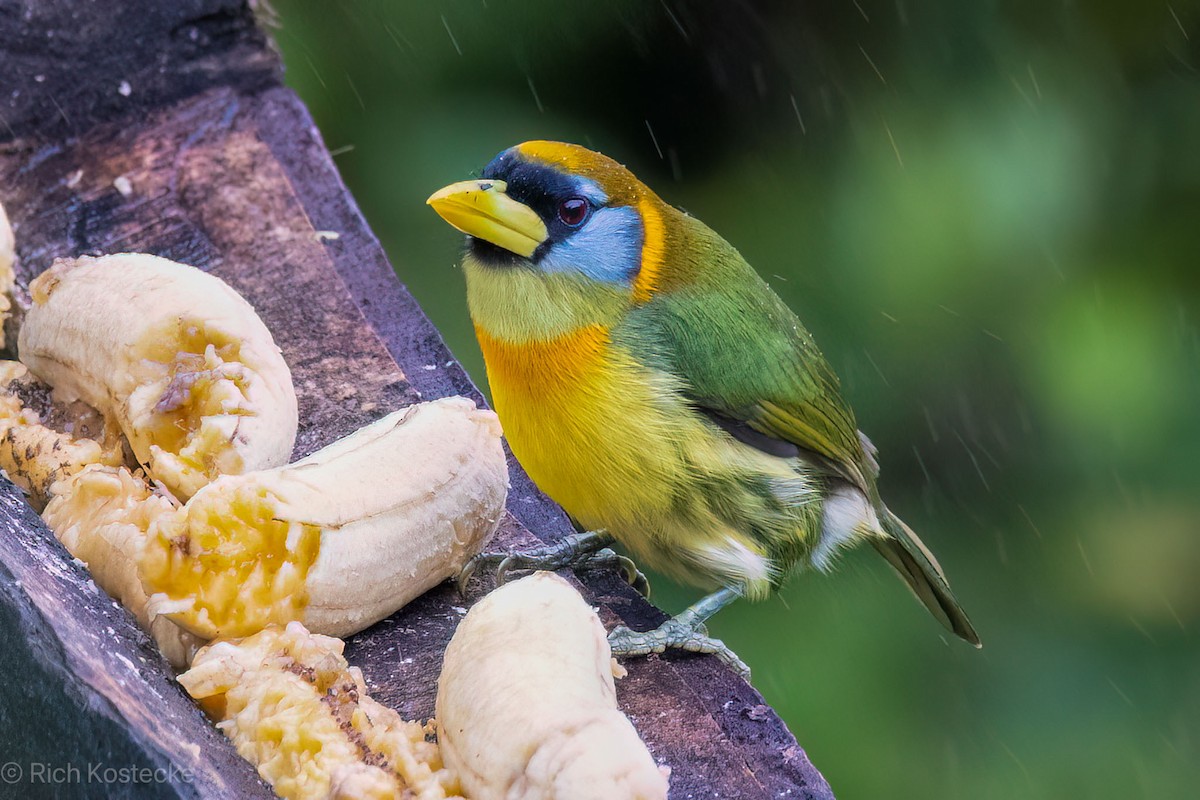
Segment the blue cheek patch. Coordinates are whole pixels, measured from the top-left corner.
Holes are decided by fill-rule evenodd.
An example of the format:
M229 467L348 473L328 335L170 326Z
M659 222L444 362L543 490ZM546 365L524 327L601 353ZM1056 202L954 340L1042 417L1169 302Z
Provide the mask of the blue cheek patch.
M639 270L644 234L639 214L632 207L606 207L595 210L581 228L562 240L553 243L536 263L536 268L548 273L577 272L595 281L630 285Z

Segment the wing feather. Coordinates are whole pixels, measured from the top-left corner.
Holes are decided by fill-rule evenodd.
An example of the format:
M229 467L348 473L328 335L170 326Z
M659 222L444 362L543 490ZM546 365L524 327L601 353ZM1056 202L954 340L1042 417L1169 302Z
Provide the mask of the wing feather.
M682 380L689 399L702 411L747 426L761 434L791 444L815 455L830 471L872 494L874 474L852 411L842 397L839 380L797 317L730 245L712 234L701 250L711 261L690 271L691 282L632 310L619 333L647 362Z

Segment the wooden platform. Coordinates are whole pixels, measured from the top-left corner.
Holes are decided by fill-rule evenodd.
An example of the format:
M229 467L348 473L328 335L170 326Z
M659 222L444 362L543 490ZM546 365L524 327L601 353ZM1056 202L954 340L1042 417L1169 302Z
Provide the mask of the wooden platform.
M16 230L22 284L59 257L122 251L152 252L209 270L226 280L258 308L293 370L302 418L295 456L302 456L407 403L454 393L482 399L394 272L342 183L305 108L280 82L281 65L245 3L232 0L73 2L69 0L0 0L0 195ZM253 798L272 795L177 686L169 669L127 613L99 591L5 480L0 482L0 764L0 780L30 796ZM672 798L832 798L830 789L783 724L750 686L709 657L674 656L633 661L618 687L621 703L658 759L672 768ZM364 670L374 695L411 719L431 716L442 651L467 606L489 587L476 580L467 599L445 584L349 642L346 656ZM536 490L514 463L509 509L498 543L507 547L553 539L571 529L563 513ZM585 592L609 624L651 627L665 618L611 573L584 574Z

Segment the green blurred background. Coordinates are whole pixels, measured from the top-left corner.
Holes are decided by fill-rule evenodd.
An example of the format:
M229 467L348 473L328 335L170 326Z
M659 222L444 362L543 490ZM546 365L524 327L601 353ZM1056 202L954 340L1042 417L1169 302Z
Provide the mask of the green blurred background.
M688 209L732 241L804 319L840 375L860 422L882 451L884 495L936 551L987 644L981 653L946 637L869 548L846 556L834 576L803 575L772 601L727 609L710 626L752 665L755 684L786 720L840 798L1155 798L1200 796L1200 106L1200 9L1195 2L709 2L273 1L290 83L308 103L347 182L400 274L478 383L485 384L457 267L460 239L423 204L431 190L476 173L498 150L530 138L556 138L587 144L625 162L668 201ZM658 578L655 600L675 612L698 594Z

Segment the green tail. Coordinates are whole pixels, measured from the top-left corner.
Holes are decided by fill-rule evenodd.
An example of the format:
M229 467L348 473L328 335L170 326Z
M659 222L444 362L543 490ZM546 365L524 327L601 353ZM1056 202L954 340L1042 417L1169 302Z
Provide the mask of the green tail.
M980 639L965 612L956 599L940 566L933 555L910 528L884 506L878 516L886 537L873 537L870 542L884 556L921 602L946 628L976 647L981 647Z

